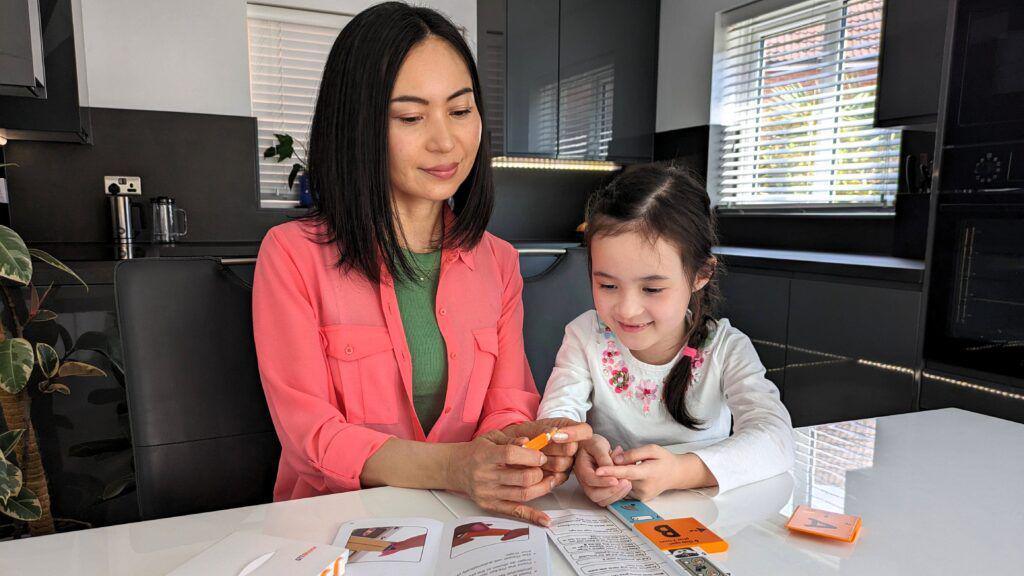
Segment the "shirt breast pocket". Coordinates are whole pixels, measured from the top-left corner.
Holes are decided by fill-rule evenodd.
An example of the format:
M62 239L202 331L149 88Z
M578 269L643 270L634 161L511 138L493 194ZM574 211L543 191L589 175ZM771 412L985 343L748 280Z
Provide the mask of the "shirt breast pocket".
M397 423L397 392L403 386L390 335L386 327L354 325L333 325L320 328L328 359L335 392L338 396L346 418L350 423L393 424Z
M490 384L498 353L498 339L496 326L472 330L474 341L474 347L473 364L468 383L466 399L463 411L463 422L475 422L479 420L484 400Z

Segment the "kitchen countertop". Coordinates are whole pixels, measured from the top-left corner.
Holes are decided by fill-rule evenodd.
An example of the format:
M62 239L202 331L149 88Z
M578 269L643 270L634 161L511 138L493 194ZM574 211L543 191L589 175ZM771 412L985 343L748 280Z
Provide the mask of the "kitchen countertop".
M924 261L887 256L786 250L729 246L719 246L712 251L721 258L726 266L748 269L760 269L778 272L803 273L895 282L920 285L923 281ZM44 250L70 266L88 283L113 283L113 266L118 260L115 245L108 243L29 243L30 247ZM213 256L223 258L255 258L259 249L259 242L182 242L174 244L157 244L141 243L133 245L133 258ZM561 249L578 247L578 242L531 240L512 240L513 245L521 249ZM66 282L67 276L44 265L38 265L36 283Z

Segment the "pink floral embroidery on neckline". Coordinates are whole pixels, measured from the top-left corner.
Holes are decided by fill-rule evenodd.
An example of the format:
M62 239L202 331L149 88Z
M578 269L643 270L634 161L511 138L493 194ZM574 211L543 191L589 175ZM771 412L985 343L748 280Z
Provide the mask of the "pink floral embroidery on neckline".
M613 332L609 327L601 323L599 331L605 341L605 348L601 354L602 372L609 386L624 398L640 402L645 416L650 413L652 404L658 401L660 396L661 382L650 379L642 379L637 382L635 375L631 373L625 363ZM698 371L705 362L704 349L698 348L695 356L691 361L691 379L695 382L698 378ZM628 393L632 387L632 393Z

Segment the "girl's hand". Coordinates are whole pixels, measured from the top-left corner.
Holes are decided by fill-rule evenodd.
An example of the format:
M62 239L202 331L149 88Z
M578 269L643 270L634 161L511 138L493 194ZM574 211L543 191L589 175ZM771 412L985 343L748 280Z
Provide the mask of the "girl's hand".
M455 444L448 465L448 477L454 490L464 493L480 506L486 510L511 516L544 526L550 524L550 519L546 514L522 503L549 493L556 485L555 479L545 474L541 468L549 459L543 453L515 445L502 431L492 431L466 443Z
M569 471L573 466L574 459L580 442L590 439L593 435L591 427L587 424L566 418L550 418L533 421L524 422L506 427L502 432L508 436L515 438L515 443L521 445L539 434L557 429L550 442L541 450L547 457L547 461L542 467L546 475L554 478L556 487L567 480Z
M580 450L577 455L574 470L578 480L585 493L593 502L603 507L621 499L627 495L633 487L629 480L620 480L613 477L598 477L595 472L598 466L614 466L610 455L611 451L608 441L600 435L595 435L589 440L580 443Z
M611 457L615 465L603 465L596 470L596 476L603 478L611 478L632 482L632 493L635 498L644 501L654 498L666 490L683 487L681 480L686 474L684 456L691 456L699 461L699 458L692 454L676 455L657 445L648 445L623 452L618 447Z

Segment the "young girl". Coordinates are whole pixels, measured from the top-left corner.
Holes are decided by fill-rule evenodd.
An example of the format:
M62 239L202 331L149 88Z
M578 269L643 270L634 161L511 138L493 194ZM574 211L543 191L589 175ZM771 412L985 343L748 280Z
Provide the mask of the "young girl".
M596 311L588 311L569 323L540 407L540 418L564 417L591 424L595 437L582 444L573 469L588 496L602 507L630 494L647 501L667 490L717 486L720 492L782 473L793 463L791 419L748 338L726 320L713 317L718 293L714 275L717 262L711 251L716 238L709 197L700 185L680 169L650 165L628 169L590 199L586 230ZM661 446L686 443L688 453L675 455Z

